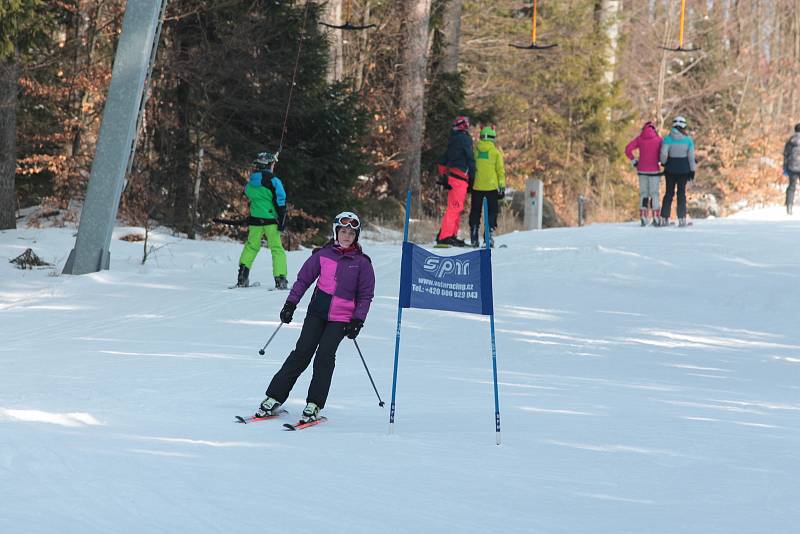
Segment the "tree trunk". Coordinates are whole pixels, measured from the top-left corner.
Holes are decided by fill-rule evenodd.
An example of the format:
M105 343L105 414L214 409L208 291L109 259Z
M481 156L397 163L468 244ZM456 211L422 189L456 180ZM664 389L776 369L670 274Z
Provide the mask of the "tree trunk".
M661 51L661 59L659 67L659 73L656 102L654 112L655 119L656 117L658 129L663 129L665 121L664 108L664 99L667 64L667 56L668 52L665 49ZM662 46L665 47L669 46L669 38L672 27L671 21L672 19L672 10L667 6L665 14L664 31L662 41Z
M175 90L176 112L176 127L174 132L172 161L174 162L174 205L173 214L174 228L180 232L184 232L191 240L195 237L192 225L191 200L193 191L194 179L191 167L191 162L194 152L190 135L191 127L191 114L193 110L189 84L180 73L180 69L188 64L190 60L189 50L193 29L189 24L179 22L176 26L175 37L175 45L178 52L177 63L179 67L177 83Z
M327 79L328 83L333 83L343 80L344 74L343 30L327 28L327 35L329 46L329 57L327 73ZM344 0L328 0L325 11L323 20L329 24L340 25L347 21L343 20L342 5Z
M365 70L369 55L369 31L361 31L359 37L358 58L358 62L356 66L356 74L355 85L356 91L361 91L364 84ZM365 0L363 10L361 24L366 26L370 24L370 17L371 7L370 0Z
M71 39L76 43L82 43L82 46L75 46L72 70L75 75L88 74L88 67L92 65L98 31L97 25L101 12L102 3L98 2L86 13L81 10L75 13L69 20ZM65 151L68 158L72 158L80 154L83 138L83 132L87 128L86 107L90 95L85 88L78 84L77 90L71 96L70 107L75 118L75 123L72 128L71 137L65 147Z
M620 22L621 0L597 0L595 7L596 16L600 27L600 31L606 36L607 40L604 46L606 63L604 76L606 81L610 86L614 81L616 68L618 43L620 32Z
M431 0L404 0L403 11L403 19L405 23L403 57L403 68L399 116L399 149L402 159L400 171L394 187L396 193L401 194L409 188L416 199L415 206L419 206L421 152L424 132L425 118L424 98L428 50L427 42Z
M0 230L16 228L16 200L15 183L16 161L16 141L17 127L16 123L18 78L18 66L13 56L8 59L0 61Z
M189 237L191 239L195 239L195 232L199 222L199 217L200 195L202 180L204 165L204 148L200 147L198 151L197 157L196 172L191 210L191 222Z
M444 8L443 19L444 49L443 49L441 65L442 71L446 73L458 73L461 26L461 18L463 7L463 0L449 0Z
M794 65L792 72L793 81L791 85L791 104L790 115L795 118L797 111L797 87L800 80L798 74L800 67L800 0L795 0L794 5L792 24L792 36L793 48L792 58Z

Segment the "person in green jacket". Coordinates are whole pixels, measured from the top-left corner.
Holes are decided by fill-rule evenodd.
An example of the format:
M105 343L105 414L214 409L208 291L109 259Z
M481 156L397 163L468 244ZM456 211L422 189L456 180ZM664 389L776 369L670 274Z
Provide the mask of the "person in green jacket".
M471 206L469 218L471 246L477 248L479 244L479 228L484 197L488 200L489 221L487 221L490 229L490 246L494 245L493 234L497 226L497 220L499 208L499 200L505 197L505 172L502 152L495 146L496 132L493 128L486 126L480 132L480 139L475 148L474 153L476 164L476 173L471 195Z
M237 287L249 287L249 273L255 258L261 248L262 239L266 236L272 257L272 266L276 289L288 290L286 254L282 244L280 232L284 230L286 215L286 195L282 182L273 172L278 155L267 152L260 152L253 164L253 168L244 192L250 201L250 209L248 237L240 257Z

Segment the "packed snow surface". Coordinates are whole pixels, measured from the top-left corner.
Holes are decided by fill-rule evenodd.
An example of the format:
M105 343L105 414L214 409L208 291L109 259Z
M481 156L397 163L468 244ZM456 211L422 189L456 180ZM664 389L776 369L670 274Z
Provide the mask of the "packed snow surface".
M269 252L262 249L251 275L261 288L228 290L235 280L240 243L190 240L156 233L157 252L141 266L142 244L117 240L132 229L116 229L110 270L83 276L57 276L74 242L75 229L20 229L0 234L0 533L430 533L755 534L796 532L800 521L800 219L763 211L736 218L698 221L690 228L642 228L632 223L500 235L493 259L502 444L496 446L489 317L420 310L403 311L394 435L388 433L401 251L398 242L364 242L377 274L376 298L358 341L386 406L381 409L352 341L343 340L323 425L299 432L283 432L279 420L240 426L232 418L254 412L270 379L296 341L310 294L300 304L293 323L281 329L263 357L257 352L276 327L285 292L272 291ZM28 248L58 267L23 272L7 262ZM292 422L300 415L310 377L309 368L286 403ZM303 250L289 253L290 279L310 253Z

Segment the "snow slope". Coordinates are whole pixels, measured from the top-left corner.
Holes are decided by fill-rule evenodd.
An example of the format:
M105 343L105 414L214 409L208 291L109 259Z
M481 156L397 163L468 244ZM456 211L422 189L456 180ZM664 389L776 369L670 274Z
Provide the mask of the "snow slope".
M0 260L0 532L7 533L490 533L785 533L797 530L800 463L800 218L763 221L752 218L697 221L693 228L639 228L635 223L507 234L493 255L503 445L495 446L489 325L485 317L416 310L404 311L398 386L396 434L387 435L401 247L394 243L365 243L378 275L377 295L359 342L387 407L380 408L352 342L342 342L324 426L295 433L283 432L275 421L245 426L232 423L233 415L251 413L263 397L264 388L296 340L309 296L304 297L294 323L281 330L263 358L256 352L275 329L285 293L271 291L268 250L257 258L251 278L264 284L260 289L226 290L235 277L240 244L156 236L165 246L144 266L139 265L142 244L113 240L112 270L85 276L52 276L49 270L21 271ZM74 242L74 229L22 229L0 232L0 258L14 258L28 247L61 267ZM302 409L309 376L301 377L287 405L294 419ZM296 273L309 251L289 253L289 273Z

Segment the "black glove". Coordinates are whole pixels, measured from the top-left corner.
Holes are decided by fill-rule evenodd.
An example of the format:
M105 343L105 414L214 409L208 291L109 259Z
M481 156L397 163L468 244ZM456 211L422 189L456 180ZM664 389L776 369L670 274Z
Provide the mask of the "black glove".
M285 230L286 220L286 206L277 206L277 224L279 232Z
M350 339L355 339L358 335L363 326L364 322L363 320L353 318L348 324L344 326L344 334Z
M498 190L498 199L503 199L505 196L505 189L504 187L500 187Z
M695 171L690 171L688 175L688 181L693 181L695 178Z
M448 190L452 189L452 186L448 183L448 179L447 175L440 175L439 179L437 183L446 190Z
M296 308L296 304L287 301L284 305L279 315L282 323L288 323L292 322L293 314Z

